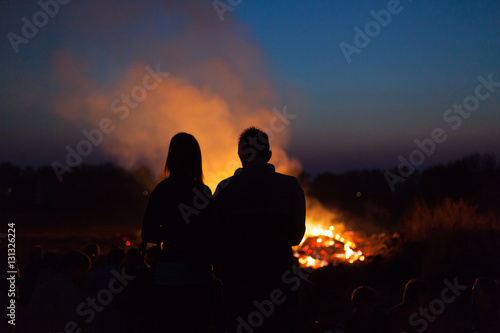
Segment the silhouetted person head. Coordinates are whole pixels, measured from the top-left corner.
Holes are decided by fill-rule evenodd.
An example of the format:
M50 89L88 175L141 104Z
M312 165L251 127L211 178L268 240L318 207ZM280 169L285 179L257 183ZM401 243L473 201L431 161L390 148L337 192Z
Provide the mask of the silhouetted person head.
M159 245L155 245L146 250L146 252L145 261L150 268L155 269L156 269L158 260L160 256L161 252L161 248Z
M83 252L90 258L93 263L95 263L99 257L100 255L100 248L98 244L94 243L89 243L85 248Z
M200 147L196 139L190 134L182 132L173 136L170 142L169 148L164 171L166 177L171 176L178 177L178 176L190 178L198 182L203 183L202 160Z
M351 301L355 308L355 310L347 321L345 332L350 333L362 333L366 332L379 333L388 333L388 324L386 315L379 310L377 306L378 300L377 294L372 288L365 286L360 286L354 290L351 296Z
M59 271L65 274L74 284L80 285L84 283L87 277L89 270L91 266L91 262L88 256L82 252L78 251L70 251L63 254L60 261L59 267Z
M107 256L107 263L112 266L116 268L121 268L123 264L126 255L124 250L117 247L115 247L110 250Z
M481 277L476 279L472 288L472 299L473 305L479 308L485 309L489 309L496 303L498 295L497 294L497 285L493 279Z
M261 130L257 128L252 126L244 130L241 134L239 138L238 145L238 154L243 166L244 167L261 164L265 164L271 159L272 153L270 149L269 138L267 134Z
M428 285L423 281L416 279L411 279L406 283L405 288L403 295L403 303L410 305L423 304L427 303L429 296L430 291Z
M371 312L375 305L377 297L375 292L372 288L365 286L360 286L354 290L351 296L351 301L357 311L366 312Z

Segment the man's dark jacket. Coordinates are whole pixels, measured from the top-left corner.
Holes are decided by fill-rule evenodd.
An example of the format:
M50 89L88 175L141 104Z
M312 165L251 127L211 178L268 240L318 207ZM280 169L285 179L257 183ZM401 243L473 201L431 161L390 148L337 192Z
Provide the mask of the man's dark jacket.
M279 276L293 265L293 253L291 247L300 243L305 231L305 202L304 193L296 178L275 172L273 164L262 164L238 169L233 176L220 183L214 195L215 212L216 216L220 258L219 267L215 267L224 279L253 279L262 273L271 278Z

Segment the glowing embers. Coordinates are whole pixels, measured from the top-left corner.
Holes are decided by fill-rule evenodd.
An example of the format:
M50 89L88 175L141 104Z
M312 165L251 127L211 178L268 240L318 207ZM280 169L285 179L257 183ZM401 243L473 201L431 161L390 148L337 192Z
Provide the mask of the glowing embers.
M346 232L342 234L336 232L334 226L330 226L327 230L317 226L309 228L308 226L304 237L300 244L294 247L294 253L302 267L308 267L317 268L329 265L335 265L340 262L347 262L352 263L358 260L363 261L366 260L361 251L356 250L356 245L353 240L354 237L352 232Z

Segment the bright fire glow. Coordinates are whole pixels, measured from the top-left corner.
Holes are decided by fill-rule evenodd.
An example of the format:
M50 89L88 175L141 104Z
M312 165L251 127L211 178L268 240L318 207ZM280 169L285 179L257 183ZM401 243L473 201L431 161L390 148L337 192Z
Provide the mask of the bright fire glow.
M306 232L304 237L299 245L294 247L294 253L302 267L320 268L329 265L334 265L340 262L344 262L353 263L358 260L363 261L366 259L362 252L358 250L353 238L352 232L338 233L334 233L335 227L331 226L324 228L313 223L308 219L306 222Z

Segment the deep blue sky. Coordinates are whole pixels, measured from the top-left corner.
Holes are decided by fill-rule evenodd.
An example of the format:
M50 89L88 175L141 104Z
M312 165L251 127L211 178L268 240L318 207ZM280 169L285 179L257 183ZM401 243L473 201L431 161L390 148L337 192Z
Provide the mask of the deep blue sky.
M82 87L100 86L103 91L116 84L131 65L137 62L155 65L167 59L172 77L182 77L201 89L219 91L217 79L195 73L193 62L220 57L235 66L235 71L248 85L248 91L259 89L262 76L273 91L273 97L260 102L269 109L287 107L288 113L297 115L288 128L290 141L285 149L289 156L300 159L304 170L314 173L325 171L341 171L352 168L388 168L397 165L399 155L408 156L416 147L414 140L429 138L433 128L442 128L448 137L425 161L422 167L445 162L476 152L494 152L500 155L500 86L456 129L443 120L443 114L456 103L461 105L465 98L475 93L478 77L492 75L493 81L500 81L500 1L400 1L398 14L391 14L391 21L347 62L339 45L343 42L354 46L355 26L364 30L367 23L374 20L370 12L384 10L391 1L242 1L220 21L211 1L187 1L186 7L180 4L160 6L154 0L137 4L132 1L110 1L103 5L96 1L81 2L70 1L26 44L19 44L19 53L15 53L7 36L10 31L21 35L22 16L30 18L41 8L33 1L2 1L1 23L0 162L9 161L15 164L41 166L64 158L65 146L77 144L88 110L76 106L63 117L52 108L70 88L59 81L57 55L62 52L77 60L86 80L75 84L83 96ZM106 151L98 148L85 161L92 163L113 159ZM189 54L189 60L184 60L182 54ZM163 44L171 46L167 50L161 48ZM176 54L176 43L182 51Z
M498 1L412 1L401 1L402 12L392 17L388 26L383 28L359 54L352 55L352 62L348 65L339 46L343 41L352 45L355 25L363 29L371 19L370 10L378 11L387 8L387 1L332 1L310 2L301 6L285 0L274 1L263 10L261 2L244 2L235 14L251 26L254 34L269 55L280 87L291 85L301 92L305 101L299 108L304 114L303 121L294 123L294 134L290 151L301 156L306 166L310 163L318 166L323 162L326 168L381 166L397 163L396 156L408 154L414 149L413 140L428 137L432 129L443 126L442 114L455 103L462 103L464 98L473 93L477 76L491 74L500 82L500 5ZM429 159L429 163L444 161L475 151L500 150L500 94L496 93L482 105L473 117L467 119ZM319 146L323 150L320 154L314 146Z

